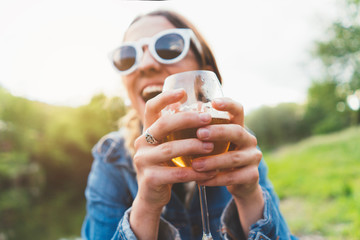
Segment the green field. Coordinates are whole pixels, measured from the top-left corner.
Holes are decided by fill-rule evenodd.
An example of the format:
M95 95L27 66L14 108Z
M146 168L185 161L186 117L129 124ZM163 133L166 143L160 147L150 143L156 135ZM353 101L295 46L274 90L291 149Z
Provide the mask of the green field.
M269 176L281 200L281 209L293 233L299 236L314 235L322 236L326 239L360 239L360 127L352 127L340 132L321 136L315 136L295 144L283 147L275 151L263 153L269 167Z

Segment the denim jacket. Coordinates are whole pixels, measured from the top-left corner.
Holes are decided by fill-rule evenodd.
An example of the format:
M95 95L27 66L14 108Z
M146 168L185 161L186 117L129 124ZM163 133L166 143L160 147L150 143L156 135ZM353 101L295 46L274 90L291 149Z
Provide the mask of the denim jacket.
M92 151L94 158L85 193L87 201L87 214L82 225L82 238L95 240L114 239L137 239L130 227L129 219L132 203L136 195L138 188L135 171L132 164L132 158L124 146L124 130L107 134L94 147ZM176 194L172 193L171 201L163 208L159 229L159 239L202 239L201 215L198 195L196 191L187 207L180 201ZM211 233L214 239L245 239L241 226L236 207L231 195L225 187L207 187L207 194ZM251 226L248 239L297 239L290 232L279 210L279 201L270 182L267 178L267 168L263 159L259 166L260 180L265 204L262 218Z

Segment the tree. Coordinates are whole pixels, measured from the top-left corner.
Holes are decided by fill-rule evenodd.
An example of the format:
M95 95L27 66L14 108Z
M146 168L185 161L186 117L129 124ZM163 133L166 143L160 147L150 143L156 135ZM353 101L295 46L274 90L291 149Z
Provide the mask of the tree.
M308 132L306 128L303 124L303 106L293 103L283 103L274 107L264 106L252 112L246 116L246 125L250 130L254 132L258 140L260 147L264 150L272 149L281 145L282 144L293 142L305 137Z
M321 60L325 70L322 79L314 81L308 92L308 105L306 113L306 118L309 123L313 125L313 132L318 133L333 131L340 129L351 124L358 124L360 117L360 35L360 17L359 13L360 5L360 0L348 0L343 3L342 14L341 18L333 23L329 29L329 39L322 41L315 42L314 56Z

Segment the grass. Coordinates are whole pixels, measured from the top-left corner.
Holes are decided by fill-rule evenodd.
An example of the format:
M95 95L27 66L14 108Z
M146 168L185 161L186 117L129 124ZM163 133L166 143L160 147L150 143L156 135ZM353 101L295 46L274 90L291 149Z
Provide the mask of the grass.
M327 135L315 136L295 144L283 147L275 151L263 154L269 167L269 176L281 200L281 209L293 233L300 236L305 235L320 235L328 239L360 239L360 127L353 127L343 131Z
M14 240L21 239L29 239L46 240L50 239L59 240L76 240L80 239L80 234L82 222L85 215L85 202L83 198L79 199L78 197L74 198L73 194L69 192L58 193L40 201L35 202L25 201L30 199L24 199L27 195L26 191L11 190L7 195L0 198L0 202L3 202L4 198L19 203L15 206L14 204L4 208L0 215L0 239Z

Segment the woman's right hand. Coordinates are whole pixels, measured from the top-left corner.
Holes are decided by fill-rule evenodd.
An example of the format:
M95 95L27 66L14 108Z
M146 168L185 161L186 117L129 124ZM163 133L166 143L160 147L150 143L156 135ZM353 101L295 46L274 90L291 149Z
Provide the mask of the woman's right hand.
M159 144L151 144L146 141L145 134L142 134L135 142L135 154L133 160L137 172L138 192L133 204L132 211L130 217L130 224L137 237L141 239L143 235L146 239L156 239L157 235L158 225L162 208L170 201L172 184L180 182L199 181L205 181L211 179L216 175L216 171L208 172L196 172L190 167L170 167L168 164L172 158L184 155L199 154L210 153L213 149L213 143L207 142L203 142L198 139L187 139L167 142L163 140L172 132L183 129L200 127L210 124L211 120L210 114L206 113L200 113L191 111L172 114L161 115L161 110L168 105L179 101L186 96L185 90L175 90L162 93L147 102L145 108L144 127L155 139L159 140ZM146 229L153 230L157 231L152 233L146 231ZM156 222L157 226L151 224ZM136 230L138 226L139 231Z

